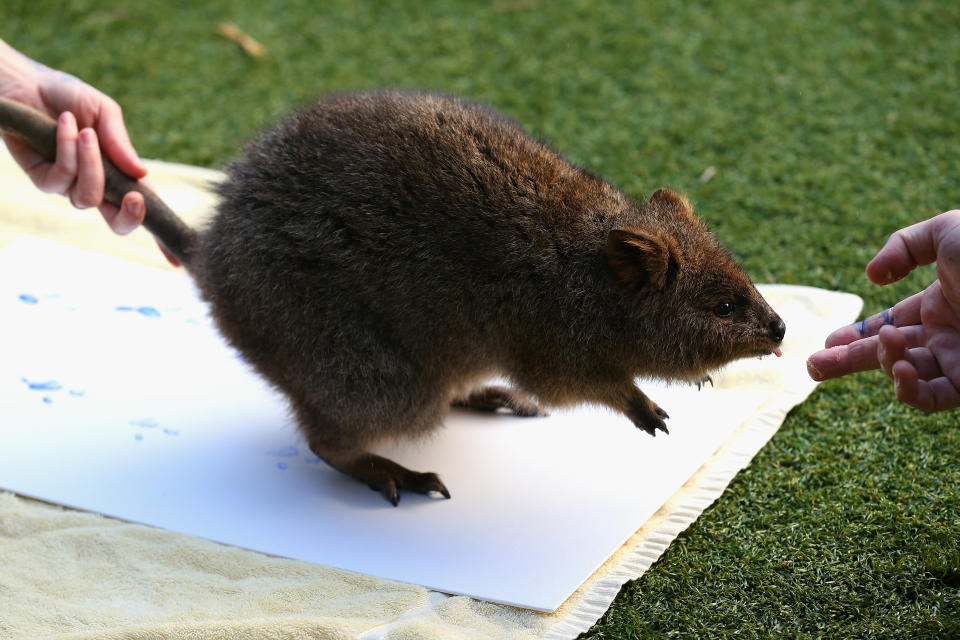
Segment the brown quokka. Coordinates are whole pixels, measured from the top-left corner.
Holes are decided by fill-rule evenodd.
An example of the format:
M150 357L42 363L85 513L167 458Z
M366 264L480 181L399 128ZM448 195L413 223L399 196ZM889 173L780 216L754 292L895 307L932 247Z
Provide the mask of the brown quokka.
M228 179L217 188L222 200L208 228L196 234L174 219L146 224L192 273L222 333L266 379L287 395L312 450L333 467L371 486L396 506L400 490L450 495L436 474L414 472L369 451L382 438L422 435L436 429L452 403L487 410L506 408L518 415L540 415L540 407L596 403L616 409L649 434L665 429L666 412L636 388L636 376L698 382L730 360L778 352L786 328L743 271L694 215L686 199L667 189L657 190L645 204L633 203L611 185L573 165L493 110L439 95L384 91L329 97L286 118L247 147L244 156L227 167ZM508 378L513 387L481 387L492 375Z

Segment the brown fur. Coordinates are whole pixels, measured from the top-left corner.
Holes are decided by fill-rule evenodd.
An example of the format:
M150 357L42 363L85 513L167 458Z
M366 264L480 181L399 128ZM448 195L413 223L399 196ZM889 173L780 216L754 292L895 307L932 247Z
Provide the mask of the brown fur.
M285 119L246 148L245 156L229 166L217 215L192 249L188 266L223 333L261 374L287 395L312 449L334 467L370 485L396 505L400 489L450 495L435 474L417 474L367 451L379 439L427 434L438 426L453 401L489 411L502 406L520 415L536 415L542 407L595 402L622 412L646 432L666 431L666 413L635 387L635 376L697 381L732 359L769 353L781 342L784 325L679 195L662 188L645 204L634 204L609 184L574 166L508 120L486 108L435 95L386 91L330 97ZM516 389L477 389L492 374L507 377Z

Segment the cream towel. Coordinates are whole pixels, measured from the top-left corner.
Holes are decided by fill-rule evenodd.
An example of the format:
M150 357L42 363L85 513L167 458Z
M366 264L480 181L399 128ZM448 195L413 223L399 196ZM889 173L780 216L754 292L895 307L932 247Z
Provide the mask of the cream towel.
M20 639L65 638L212 638L336 638L377 639L572 638L590 627L603 614L625 581L639 577L662 553L672 540L722 493L729 482L775 432L790 409L805 398L816 386L804 375L803 356L819 346L829 327L854 320L861 302L854 296L801 287L769 286L762 291L775 308L801 321L791 323L781 367L757 369L750 362L738 363L716 378L718 386L763 388L770 398L670 500L554 614L545 614L459 597L450 597L418 587L230 547L177 533L69 510L0 491L0 637ZM39 195L5 154L0 154L0 246L22 232L106 252L158 266L166 265L147 233L139 230L132 238L117 238L106 232L96 213L74 211L61 197ZM206 214L213 199L204 187L220 176L217 172L150 161L150 180L173 208L194 224Z

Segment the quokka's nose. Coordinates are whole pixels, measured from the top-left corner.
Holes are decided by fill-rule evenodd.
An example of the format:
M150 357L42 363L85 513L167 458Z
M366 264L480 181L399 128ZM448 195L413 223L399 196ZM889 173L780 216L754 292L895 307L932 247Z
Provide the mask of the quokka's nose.
M785 333L785 323L778 317L777 317L769 322L769 335L771 339L777 342L781 342L783 340Z

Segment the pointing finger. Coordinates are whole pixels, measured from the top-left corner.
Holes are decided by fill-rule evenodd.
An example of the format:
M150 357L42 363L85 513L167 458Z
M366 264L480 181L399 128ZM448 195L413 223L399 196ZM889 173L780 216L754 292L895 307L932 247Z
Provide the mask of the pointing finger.
M820 381L862 371L872 370L880 367L877 352L877 337L874 336L848 344L844 344L827 348L814 353L807 361L808 373L813 380Z
M807 362L808 373L812 379L819 381L830 379L853 373L880 368L878 349L878 337L874 335L845 344L841 344L823 349L811 355ZM906 348L920 347L923 343L923 330L921 326L910 326L895 329L904 335Z

